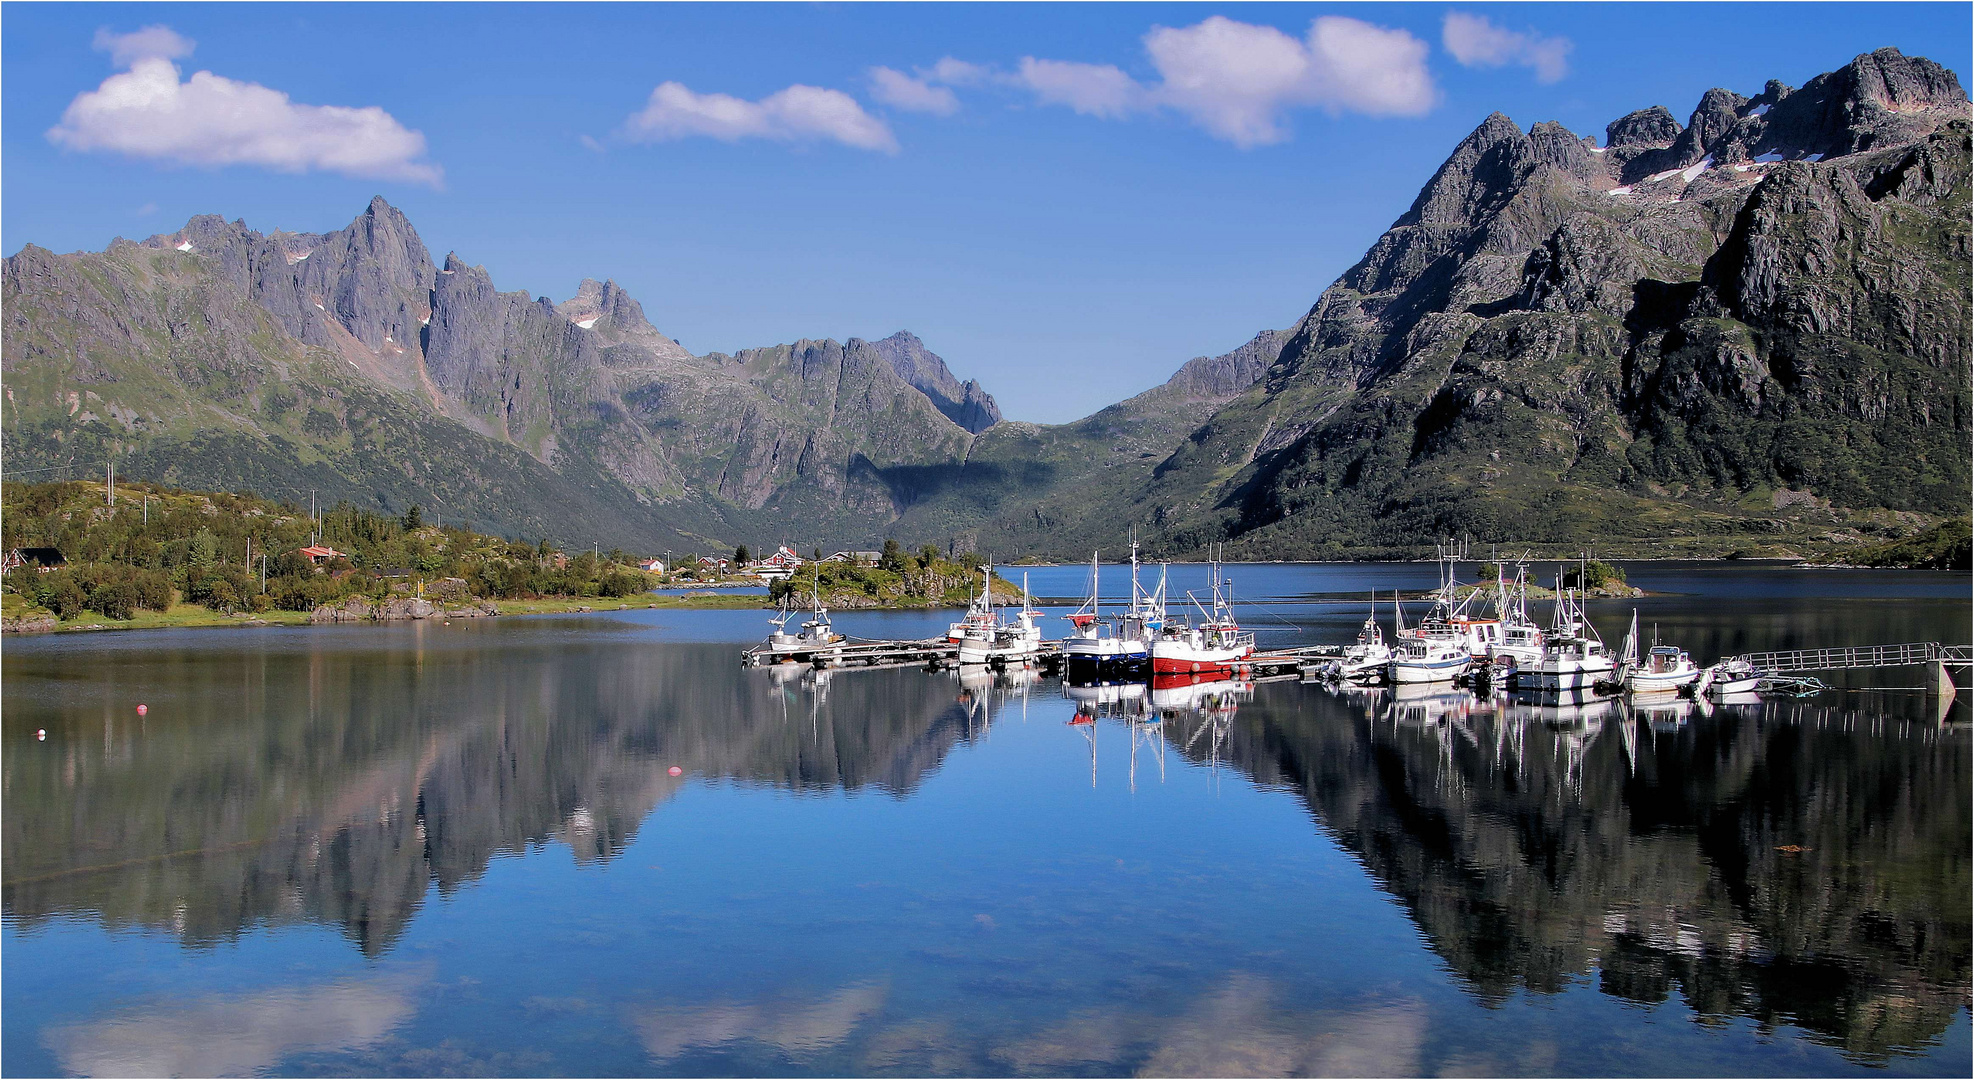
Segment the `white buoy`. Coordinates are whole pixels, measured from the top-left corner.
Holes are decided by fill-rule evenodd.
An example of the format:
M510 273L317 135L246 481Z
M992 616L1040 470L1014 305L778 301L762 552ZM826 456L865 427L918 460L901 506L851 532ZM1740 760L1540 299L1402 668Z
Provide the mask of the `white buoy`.
M37 729L37 737L38 741L45 741L46 737L46 733L45 729Z

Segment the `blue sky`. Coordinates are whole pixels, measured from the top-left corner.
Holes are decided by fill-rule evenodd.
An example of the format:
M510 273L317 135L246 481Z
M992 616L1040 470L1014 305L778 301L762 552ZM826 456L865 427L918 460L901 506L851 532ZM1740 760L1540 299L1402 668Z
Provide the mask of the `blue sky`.
M1260 329L1291 326L1407 205L1454 144L1492 111L1595 135L1624 111L1662 103L1683 119L1711 85L1753 94L1772 76L1794 85L1886 44L1942 62L1967 82L1974 7L1946 4L1327 5L7 5L0 13L0 135L5 141L0 246L77 250L173 230L194 213L218 213L266 231L337 229L378 193L404 209L433 251L487 266L500 288L566 299L583 277L614 278L641 300L654 323L697 352L913 329L963 377L980 378L1013 419L1065 422L1159 382L1190 356L1228 351ZM181 95L165 122L130 104L137 89Z

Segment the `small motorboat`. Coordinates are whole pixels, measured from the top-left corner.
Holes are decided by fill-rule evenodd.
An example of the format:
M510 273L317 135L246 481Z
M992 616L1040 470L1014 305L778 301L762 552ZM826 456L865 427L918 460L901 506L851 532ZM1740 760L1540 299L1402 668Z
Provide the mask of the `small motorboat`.
M1374 592L1371 611L1360 630L1355 643L1345 648L1340 658L1334 662L1334 670L1340 678L1351 681L1366 681L1381 677L1392 658L1393 650L1384 640L1381 630L1375 619L1375 596Z
M1703 678L1707 692L1719 702L1755 693L1765 674L1747 661L1736 658L1727 658L1707 669L1710 674Z
M1655 637L1654 644L1641 660L1639 653L1639 628L1638 615L1636 609L1621 653L1619 674L1626 690L1634 694L1684 690L1699 683L1705 672L1694 663L1686 652L1673 646L1658 644Z

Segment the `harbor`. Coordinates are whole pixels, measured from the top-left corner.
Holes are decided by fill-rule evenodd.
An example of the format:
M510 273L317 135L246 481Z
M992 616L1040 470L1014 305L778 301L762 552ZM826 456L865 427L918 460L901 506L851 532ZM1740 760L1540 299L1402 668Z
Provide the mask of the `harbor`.
M1105 597L1101 558L1093 553L1081 605L1049 617L1033 601L1024 569L1018 604L995 604L993 566L979 566L980 592L943 636L892 639L862 638L837 633L816 585L806 611L785 604L770 620L774 632L741 655L743 666L884 667L1032 669L1074 686L1150 682L1183 676L1190 682L1295 680L1334 687L1456 687L1486 694L1569 695L1589 700L1677 698L1710 705L1752 696L1807 699L1831 688L1818 675L1841 671L1917 669L1924 690L1944 714L1974 671L1974 646L1935 641L1821 646L1727 654L1703 662L1679 644L1661 640L1658 625L1642 623L1635 605L1620 644L1610 646L1586 611L1591 579L1589 558L1554 563L1547 621L1531 615L1532 560L1471 560L1464 546L1446 543L1436 561L1438 586L1406 600L1401 589L1371 590L1354 639L1257 647L1255 630L1242 627L1230 581L1219 562L1207 562L1205 589L1175 589L1169 564L1144 564L1133 545L1129 561L1110 568L1130 584L1123 595ZM1462 581L1463 563L1492 576ZM1044 621L1066 633L1046 637ZM1266 614L1265 604L1249 603L1250 612ZM798 634L786 628L803 615Z
M1435 564L1147 565L1139 584L1206 622L1215 576L1240 632L1255 635L1248 674L1142 673L1086 682L1050 655L1091 593L1088 565L996 568L1015 587L990 613L998 626L1034 610L1044 646L1026 661L961 665L949 634L966 609L827 611L832 658L736 664L774 629L757 609L644 609L379 625L50 636L7 642L7 885L11 1074L433 1073L447 1039L465 1062L528 1054L531 1073L745 1075L1235 1074L1251 1032L1302 1024L1312 1047L1365 1046L1384 1075L1521 1072L1500 1047L1536 1048L1544 1073L1961 1075L1969 1052L1966 976L1969 722L1964 693L1941 716L1920 664L1801 671L1831 687L1810 697L1556 692L1304 677L1357 641L1377 589L1379 635L1395 638L1393 589L1416 628L1439 581ZM1642 662L1658 632L1701 666L1739 655L1777 668L1950 655L1862 645L1966 640L1965 576L1718 564L1625 564L1639 597L1590 597L1582 608L1618 659L1636 607ZM381 1020L294 1040L173 1039L216 1012L306 1020L354 1003ZM1100 618L1131 607L1129 564L1101 565ZM798 639L817 606L807 590L780 631Z

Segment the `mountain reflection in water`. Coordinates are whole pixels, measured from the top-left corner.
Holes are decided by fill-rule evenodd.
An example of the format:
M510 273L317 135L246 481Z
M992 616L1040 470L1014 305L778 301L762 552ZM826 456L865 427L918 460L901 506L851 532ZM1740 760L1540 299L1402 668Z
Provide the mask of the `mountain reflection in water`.
M1006 823L1002 856L1044 868L1009 872L1007 922L1039 908L1032 955L973 977L1006 1012L987 1017L924 990L924 971L967 970L980 946L913 940L894 957L830 983L680 983L614 1005L617 1027L649 1057L683 1071L1120 1072L1197 1074L1582 1070L1554 1044L1526 1059L1437 1047L1430 990L1395 977L1372 996L1310 988L1331 973L1252 952L1205 961L1217 939L1183 920L1164 928L1171 968L1105 972L1088 957L1130 956L1086 910L1109 903L1075 852L1051 850L1079 819L1021 819L1023 801L1073 807L1095 787L1149 800L1204 766L1216 786L1184 797L1213 814L1223 784L1248 782L1274 804L1293 794L1321 833L1391 896L1468 998L1492 1010L1586 985L1640 1007L1680 1001L1703 1026L1794 1029L1868 1067L1929 1051L1967 1013L1970 941L1969 731L1931 721L1912 697L1854 695L1845 706L1537 701L1423 689L1339 692L1287 682L1070 687L1026 673L737 669L733 645L661 642L593 626L561 634L519 623L438 634L419 627L341 634L245 636L249 644L28 649L8 657L3 868L5 913L20 933L76 918L174 940L195 956L275 926L326 925L382 966L372 975L278 989L245 1013L226 992L49 1024L41 1037L70 1071L270 1070L287 1055L388 1049L386 1033L432 974L397 944L434 899L469 895L497 860L564 843L580 867L608 866L690 785L922 805L929 778L962 747L987 748L1001 726L1032 718L1026 752L1073 755L1071 770L1030 774L975 754L964 772ZM1142 884L1145 918L1166 920L1226 857ZM267 1030L160 1043L152 1029L201 1030L249 1013ZM971 906L949 917L988 941L996 915ZM561 1015L557 999L534 996L527 1015ZM779 1056L720 1064L735 1046ZM570 1016L596 1006L570 994Z
M1358 856L1380 885L1401 899L1435 951L1482 1000L1499 1003L1518 990L1558 993L1573 979L1594 977L1605 994L1656 1005L1676 990L1704 1022L1746 1015L1766 1030L1787 1021L1867 1062L1935 1041L1968 1000L1970 943L1970 777L1967 732L1910 720L1785 702L1708 709L1680 699L1640 705L1615 700L1497 697L1432 687L1322 692L1272 686L1255 706L1242 709L1220 754L1260 782L1296 790L1322 827Z
M167 929L188 946L230 940L253 926L309 921L335 925L372 957L390 949L434 885L445 895L478 878L493 858L559 839L582 861L607 859L621 851L647 816L692 777L720 778L799 791L866 788L906 797L953 747L978 733L989 688L909 671L846 679L792 666L739 678L731 647L686 645L640 651L631 665L617 652L579 646L533 657L464 648L189 653L133 660L153 707L145 719L86 702L67 707L48 701L33 721L62 741L58 754L23 745L6 756L4 907L25 926L61 913L91 913L109 925ZM37 673L9 671L15 687Z

